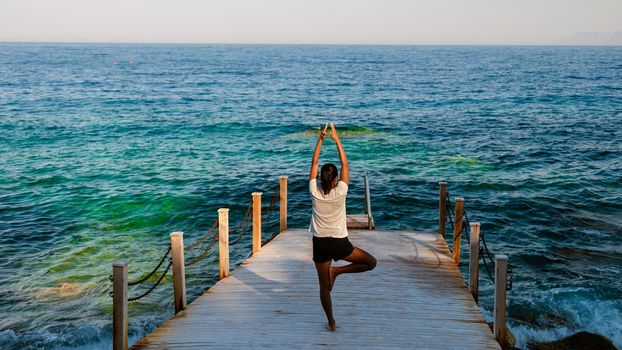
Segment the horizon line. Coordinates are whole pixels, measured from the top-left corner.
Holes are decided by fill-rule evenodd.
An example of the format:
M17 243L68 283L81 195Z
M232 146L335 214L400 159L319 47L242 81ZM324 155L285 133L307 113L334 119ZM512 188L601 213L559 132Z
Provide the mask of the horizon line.
M329 43L316 43L312 42L306 43L290 43L284 42L280 43L260 42L168 42L164 41L160 42L154 41L32 41L10 40L0 40L0 44L97 44L120 45L228 45L285 46L500 46L512 46L517 47L524 46L538 46L543 47L548 46L571 47L581 46L590 47L620 47L622 44L608 44L556 43L448 43L444 44L440 43Z

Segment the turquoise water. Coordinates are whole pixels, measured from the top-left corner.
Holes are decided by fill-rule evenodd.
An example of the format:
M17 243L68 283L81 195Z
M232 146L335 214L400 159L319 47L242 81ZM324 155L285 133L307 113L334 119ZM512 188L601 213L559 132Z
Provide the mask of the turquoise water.
M436 230L438 181L448 180L451 196L464 195L470 220L480 221L492 251L508 253L515 275L508 308L510 325L522 347L535 340L549 340L581 330L603 333L622 348L622 248L622 47L488 47L137 45L0 44L0 347L8 349L109 348L111 309L109 274L113 260L129 260L130 279L151 268L165 249L170 231L184 230L187 243L207 232L219 207L231 207L231 223L239 221L254 190L270 195L280 175L290 175L290 227L308 226L310 204L305 185L314 141L314 128L331 120L346 131L342 138L351 163L352 183L347 209L353 212L363 210L362 173L369 171L376 224L381 228ZM130 304L130 336L132 342L172 316L170 277L149 297ZM217 280L216 256L211 255L198 266L187 269L188 299L193 300ZM489 318L492 308L492 285L482 274L481 306ZM251 242L246 239L232 251L232 263L245 259ZM320 161L338 161L336 152L328 146ZM275 232L277 223L270 222L266 231ZM132 296L144 289L131 289Z

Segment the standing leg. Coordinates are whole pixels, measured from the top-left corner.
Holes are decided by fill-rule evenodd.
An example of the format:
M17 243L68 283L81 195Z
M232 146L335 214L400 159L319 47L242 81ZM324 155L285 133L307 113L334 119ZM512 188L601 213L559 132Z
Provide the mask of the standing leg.
M377 263L376 259L371 255L365 251L359 248L355 247L352 253L343 259L352 263L344 266L334 267L330 267L330 289L331 289L337 276L343 273L357 273L362 272L369 271L374 269Z
M331 260L321 263L315 263L316 268L318 276L319 285L320 289L320 295L321 303L326 315L328 323L327 328L331 331L335 331L336 327L335 321L333 317L331 295L330 280Z

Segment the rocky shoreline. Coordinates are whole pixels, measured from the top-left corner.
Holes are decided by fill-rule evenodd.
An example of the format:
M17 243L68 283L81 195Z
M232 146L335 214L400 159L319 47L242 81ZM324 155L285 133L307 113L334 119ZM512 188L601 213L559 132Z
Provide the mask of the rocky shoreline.
M601 335L589 332L581 331L570 336L554 341L528 344L526 350L618 350L610 339ZM504 350L524 350L515 347L512 345L506 344L510 347L503 347Z
M602 335L583 331L578 332L572 335L557 340L546 342L536 342L528 343L525 349L516 347L516 340L513 334L509 328L506 328L506 343L501 345L503 350L618 350L610 339ZM493 330L493 323L488 323L488 326Z

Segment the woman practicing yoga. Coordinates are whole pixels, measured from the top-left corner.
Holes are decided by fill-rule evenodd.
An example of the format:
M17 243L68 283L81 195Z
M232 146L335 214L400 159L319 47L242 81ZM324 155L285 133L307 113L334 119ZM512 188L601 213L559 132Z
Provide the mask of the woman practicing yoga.
M313 233L313 258L317 271L320 289L320 299L328 320L327 329L331 331L336 331L336 324L332 312L331 291L335 280L340 274L362 272L372 270L376 265L376 259L368 253L361 249L353 246L349 241L346 223L346 198L349 181L349 170L346 155L333 123L331 123L331 136L336 144L341 164L341 174L338 181L338 170L334 164L329 163L322 165L320 180L321 186L317 185L318 163L322 143L325 138L328 125L324 126L318 139L313 156L310 173L309 189L312 197L312 216L309 230ZM345 260L351 263L347 265L336 267L331 267L331 261Z

